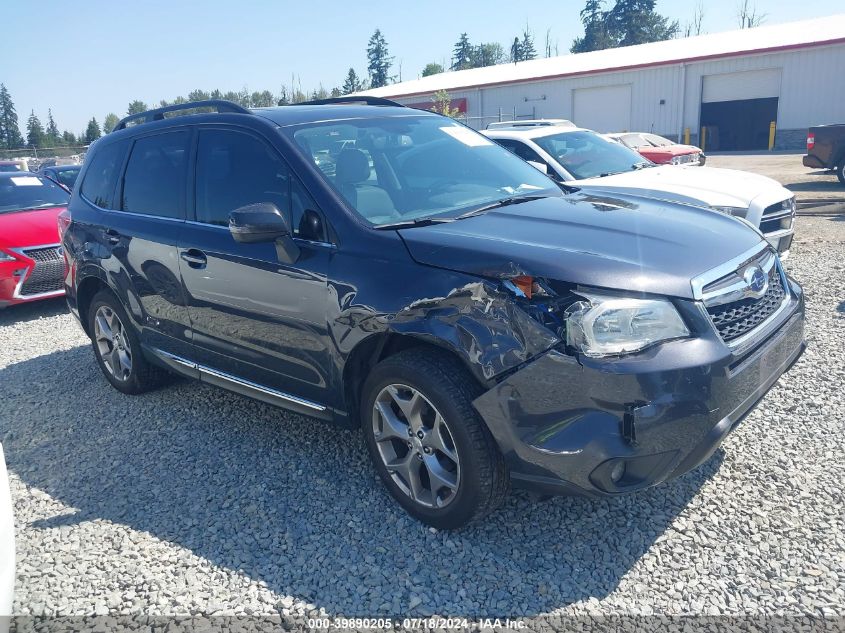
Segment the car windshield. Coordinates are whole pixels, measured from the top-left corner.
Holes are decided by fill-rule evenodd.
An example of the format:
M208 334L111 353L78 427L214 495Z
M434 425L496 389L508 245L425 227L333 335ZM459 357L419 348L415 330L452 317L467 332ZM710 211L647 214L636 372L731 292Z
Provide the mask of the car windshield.
M0 163L0 172L10 172L21 171L21 167L15 163Z
M56 179L62 184L72 189L81 170L81 166L57 170L56 173Z
M398 224L451 219L489 205L530 195L562 196L562 191L555 183L534 168L480 134L449 119L433 116L402 116L313 123L287 128L297 146L313 161L328 183L341 194L361 217L377 227Z
M69 197L67 192L50 180L33 174L21 173L21 176L12 176L0 178L0 213L4 213L22 210L44 208L67 205Z
M657 135L651 134L646 134L645 139L655 147L663 147L673 145L674 143L668 139Z
M533 138L533 141L553 157L577 180L599 177L636 170L651 163L634 151L622 144L611 141L594 132L583 130L565 132Z

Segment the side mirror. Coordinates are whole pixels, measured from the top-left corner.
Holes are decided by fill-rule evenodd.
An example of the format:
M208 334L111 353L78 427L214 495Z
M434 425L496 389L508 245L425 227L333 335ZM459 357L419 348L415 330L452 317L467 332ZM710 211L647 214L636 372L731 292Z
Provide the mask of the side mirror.
M256 203L241 207L231 212L229 219L229 230L236 242L243 243L251 243L272 242L279 238L290 236L291 230L287 220L275 205L271 203Z
M255 203L238 208L230 213L229 224L229 230L236 242L245 244L271 242L275 242L277 254L280 261L287 263L294 263L299 257L299 248L293 241L291 237L291 229L286 218L273 203Z

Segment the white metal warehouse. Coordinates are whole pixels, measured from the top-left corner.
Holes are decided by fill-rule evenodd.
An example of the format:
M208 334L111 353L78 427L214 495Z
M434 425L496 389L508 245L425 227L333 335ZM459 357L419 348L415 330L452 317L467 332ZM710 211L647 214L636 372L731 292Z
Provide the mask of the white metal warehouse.
M682 140L687 132L693 144L703 140L708 151L769 149L771 125L775 121L774 149L796 149L804 146L808 126L845 122L845 14L824 18L627 47L444 73L361 92L429 109L434 92L445 90L471 126L482 129L492 121L537 118L564 118L596 131L647 131ZM700 138L701 129L706 128L704 140Z

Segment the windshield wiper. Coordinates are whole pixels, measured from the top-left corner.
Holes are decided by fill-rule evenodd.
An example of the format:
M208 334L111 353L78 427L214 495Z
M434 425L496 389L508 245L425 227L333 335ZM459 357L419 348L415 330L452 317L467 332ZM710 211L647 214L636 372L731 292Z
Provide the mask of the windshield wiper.
M549 197L548 195L527 194L529 195L519 195L501 199L497 201L484 205L456 217L455 219L459 220L483 214L494 209L530 201L537 200Z
M436 224L452 222L456 218L440 218L433 217L429 218L420 218L375 226L373 228L380 230L392 230L405 228L426 226Z

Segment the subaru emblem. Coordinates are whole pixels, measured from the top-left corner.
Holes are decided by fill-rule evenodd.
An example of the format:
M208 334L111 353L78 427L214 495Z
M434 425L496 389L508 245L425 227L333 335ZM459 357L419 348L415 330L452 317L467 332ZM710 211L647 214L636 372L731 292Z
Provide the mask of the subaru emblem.
M760 267L755 265L747 268L743 274L743 278L747 286L746 295L751 297L758 298L762 297L766 292L768 285L768 280L766 274Z

